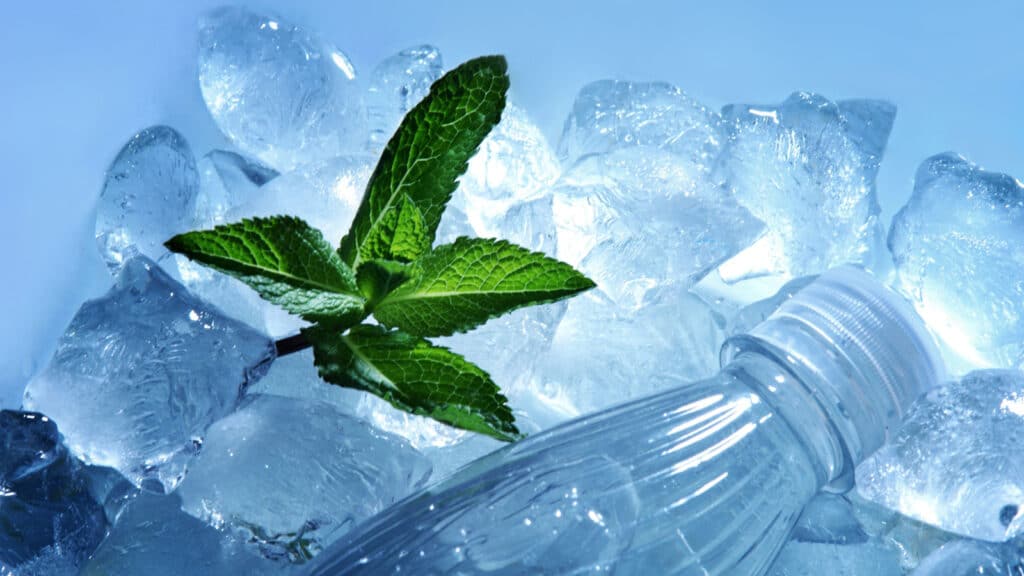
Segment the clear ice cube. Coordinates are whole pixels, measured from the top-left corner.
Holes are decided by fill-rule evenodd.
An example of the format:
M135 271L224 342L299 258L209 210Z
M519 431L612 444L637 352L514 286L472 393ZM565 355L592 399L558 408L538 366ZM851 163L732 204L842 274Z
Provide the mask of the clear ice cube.
M635 147L584 158L565 173L554 187L553 215L557 228L558 258L579 268L598 284L599 288L625 309L639 306L648 290L672 282L689 286L723 261L747 247L762 233L764 225L739 204L729 191L710 182L697 165L662 150Z
M24 401L26 408L42 412L59 422L70 451L88 463L115 468L137 485L154 481L167 490L173 489L184 475L189 460L200 447L206 426L233 411L244 388L262 373L274 357L274 343L247 326L225 316L191 294L148 259L139 256L126 263L110 291L101 298L83 304L59 342L49 366L27 384Z
M106 525L102 507L93 500L81 463L72 456L64 446L56 424L41 413L3 410L0 414L0 575L16 568L18 574L30 569L23 566L40 554L57 559L53 551L59 550L61 561L74 565L87 556L103 538Z
M159 262L170 254L162 244L174 235L188 230L192 222L195 200L199 187L199 177L194 156L186 140L174 129L164 126L153 126L134 135L121 150L107 170L105 183L99 198L95 229L97 245L105 262L115 272L134 255L141 254Z
M235 412L210 426L202 450L179 488L184 510L220 528L232 530L246 541L256 544L266 558L304 562L355 525L422 486L431 473L430 464L404 440L368 426L365 422L346 415L326 403L267 395L252 395Z
M1021 533L1024 526L1024 485L1020 480L1024 474L1024 374L1007 370L984 370L970 373L961 380L935 388L915 404L907 416L902 427L889 444L859 466L857 471L858 489L862 496L913 518L968 537L992 541L1001 541Z
M720 114L692 99L678 88L663 82L633 82L609 80L600 80L584 86L576 97L572 111L566 121L558 150L559 156L567 165L573 163L585 155L606 153L616 149L635 146L647 146L661 148L682 156L704 169L709 169L723 140Z
M240 149L280 171L288 171L299 165L361 150L367 139L365 110L354 67L345 54L304 29L272 15L253 12L237 5L215 9L202 17L199 28L199 83L207 107L222 132Z
M257 576L263 574L288 574L287 568L264 560L248 552L240 542L182 511L180 499L177 494L166 496L143 491L131 500L121 513L115 526L81 571L82 576L138 575L155 576L222 576L228 574L243 574Z
M366 102L370 138L369 151L376 156L381 152L399 125L406 113L428 94L430 87L444 72L443 60L440 52L436 47L429 45L421 45L400 51L379 63L373 71L370 78Z
M482 142L478 151L470 161L449 204L466 217L476 236L491 238L504 238L516 241L509 235L518 233L518 229L506 221L506 215L514 206L542 197L559 176L561 170L557 159L543 134L522 109L510 102L503 112L501 120Z
M926 159L918 169L913 193L909 201L894 217L888 240L897 273L896 287L913 302L918 312L942 341L947 363L953 372L963 373L975 368L1001 368L1020 367L1024 361L1024 244L1020 241L1024 234L1024 184L1009 175L985 171L956 154L946 153Z
M755 244L719 268L722 278L730 283L765 275L779 275L786 279L818 273L843 263L854 263L876 268L882 252L875 178L895 115L895 107L887 102L871 100L849 100L836 103L816 94L796 92L778 106L732 104L722 110L727 134L714 174L733 190L738 201L768 225L767 234Z

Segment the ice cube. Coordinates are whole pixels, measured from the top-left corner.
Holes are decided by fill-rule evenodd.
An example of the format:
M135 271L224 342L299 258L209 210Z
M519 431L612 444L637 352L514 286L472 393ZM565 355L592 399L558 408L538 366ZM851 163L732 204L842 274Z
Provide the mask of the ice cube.
M371 75L367 97L367 112L369 123L369 150L374 156L379 155L399 125L406 113L428 94L430 87L444 72L443 61L440 51L436 47L429 45L420 45L402 51L385 59L377 65Z
M1008 175L985 171L957 155L946 153L926 159L918 169L913 193L909 201L894 218L888 241L895 262L898 289L913 302L918 312L942 341L947 363L952 372L963 373L974 368L999 368L1020 367L1024 361L1024 244L1020 241L1024 234L1024 184Z
M719 351L725 336L722 322L705 303L682 287L669 285L650 291L637 308L622 308L599 288L577 296L569 301L567 311L558 326L549 351L537 361L537 367L526 382L508 391L511 399L531 394L548 409L546 414L533 416L542 429L571 417L588 413L667 388L712 375L719 370Z
M176 493L168 496L142 492L127 505L107 537L83 568L82 576L136 575L159 576L178 576L184 574L192 576L219 576L230 574L260 575L265 574L288 574L287 568L262 559L250 553L228 534L218 531L182 511L180 499Z
M263 372L274 356L273 343L249 327L227 317L193 296L150 260L139 256L126 263L110 291L103 297L83 304L64 334L48 367L27 384L24 402L27 409L40 411L59 421L69 449L88 463L116 468L137 485L153 480L169 491L175 487L185 472L188 461L201 445L206 426L235 409L242 390Z
M778 106L729 105L723 111L727 134L714 174L733 189L739 202L769 226L766 236L718 269L726 283L774 273L786 279L818 273L842 263L854 263L876 268L881 254L881 231L878 221L879 208L875 190L875 178L895 114L895 107L887 102L870 100L830 101L819 95L799 91Z
M1022 568L1019 552L1014 559L1014 554L1004 546L995 545L990 543L970 540L958 540L945 545L927 557L912 574L912 576L1004 576L1020 574Z
M504 220L511 207L542 197L559 176L561 170L558 161L543 134L522 109L510 103L503 112L501 120L484 140L478 151L469 162L466 173L462 177L449 205L464 214L477 237L515 239L508 236L518 230Z
M101 506L92 499L82 465L70 455L62 443L56 424L41 413L3 410L0 414L0 575L17 568L20 575L24 563L41 554L56 558L58 549L63 562L75 565L92 551L103 537L107 525Z
M1006 370L987 370L970 373L962 379L933 389L910 410L902 427L889 444L859 466L856 474L861 496L909 516L958 534L982 540L1001 541L1021 533L1024 526L1024 485L1020 481L1024 473L1024 374Z
M200 182L193 219L194 228L205 229L228 223L227 216L230 211L247 202L255 194L257 189L280 175L278 172L254 160L233 152L224 150L211 150L198 163Z
M430 474L430 464L402 439L377 430L325 403L268 395L252 395L235 412L210 426L202 450L178 490L185 510L215 526L237 532L245 541L257 544L261 553L268 558L303 562L363 520L422 486Z
M195 199L199 186L199 178L194 157L186 140L174 129L164 126L154 126L140 132L131 138L108 168L96 215L96 239L101 255L114 273L135 254L142 254L158 262L170 255L162 244L175 234L187 231L191 225Z
M606 153L616 149L634 146L647 146L661 148L684 157L706 171L717 154L723 138L720 115L692 99L678 88L663 82L634 82L602 80L587 84L577 96L571 114L566 120L558 151L559 156L568 166L587 154Z
M257 13L238 6L216 8L202 17L199 26L199 83L207 107L222 132L240 149L280 171L288 171L299 165L361 150L367 140L365 110L354 67L345 54L304 29L270 14Z
M921 559L950 540L954 536L901 516L894 512L858 498L853 494L844 495L821 493L806 507L793 530L790 541L783 548L779 557L768 574L772 576L797 576L821 574L824 566L836 570L837 574L856 576L867 575L902 575L917 566Z
M694 164L662 150L636 147L584 158L564 174L555 186L553 210L557 233L559 259L580 268L614 301L625 309L638 306L647 291L670 282L689 286L723 261L750 245L762 232L763 224L737 203L728 190L712 184Z

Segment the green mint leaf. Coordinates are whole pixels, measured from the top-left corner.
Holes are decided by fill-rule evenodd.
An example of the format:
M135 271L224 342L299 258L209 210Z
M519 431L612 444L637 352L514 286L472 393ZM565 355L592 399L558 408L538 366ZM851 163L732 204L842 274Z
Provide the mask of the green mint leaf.
M386 147L372 175L349 232L342 240L339 251L344 261L356 270L362 262L376 259L413 259L431 245L446 204L457 186L457 180L465 171L469 161L493 126L498 123L505 105L505 94L509 85L504 56L489 56L470 60L444 75L434 83L428 95L407 114ZM399 228L409 224L419 226L414 220L401 217L406 198L418 209L422 217L422 240L409 242L416 232Z
M430 250L431 241L422 213L407 194L403 194L394 206L382 215L381 224L377 229L377 233L367 238L369 248L366 253L385 254L396 261L409 262Z
M303 333L313 346L315 362L323 379L337 385L368 391L386 400L397 408L412 413L427 416L456 427L485 434L503 441L512 441L520 436L507 401L486 372L446 348L435 346L423 339L398 331L388 331L379 326L359 325L343 334L318 327L306 328Z
M365 317L364 300L359 294L354 275L319 232L300 219L292 217L278 217L248 219L207 230L189 232L174 237L165 243L168 249L239 279L257 291L263 298L311 321L337 325L351 325Z
M372 305L381 299L411 277L411 272L408 265L398 262L386 260L372 260L361 264L357 272L357 283L362 294Z
M377 321L388 327L397 327L417 336L442 336L470 329L492 318L520 307L555 301L594 287L593 282L566 264L502 240L461 237L452 244L440 246L410 265L413 278L393 291L376 304L373 313Z

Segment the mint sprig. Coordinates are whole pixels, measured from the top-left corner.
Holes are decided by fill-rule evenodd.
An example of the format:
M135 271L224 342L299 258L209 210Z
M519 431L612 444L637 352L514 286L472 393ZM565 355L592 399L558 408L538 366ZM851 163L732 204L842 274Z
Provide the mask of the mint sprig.
M520 436L506 398L487 373L461 356L424 339L470 330L492 318L522 307L564 299L594 286L593 282L566 264L502 240L462 238L431 250L441 215L469 161L492 128L500 120L509 83L503 56L489 56L468 61L437 80L428 94L404 119L382 154L348 233L336 252L317 230L295 217L257 218L175 236L165 244L171 250L242 280L269 301L314 323L301 334L312 348L319 373L328 382L373 393L400 409L509 442ZM378 325L363 323L372 315Z

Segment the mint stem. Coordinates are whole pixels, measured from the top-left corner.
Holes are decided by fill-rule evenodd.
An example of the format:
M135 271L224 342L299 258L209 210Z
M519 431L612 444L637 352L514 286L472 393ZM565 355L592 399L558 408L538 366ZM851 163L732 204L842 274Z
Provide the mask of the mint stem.
M303 350L312 346L302 333L297 334L280 339L275 342L276 351L278 357L285 356Z

